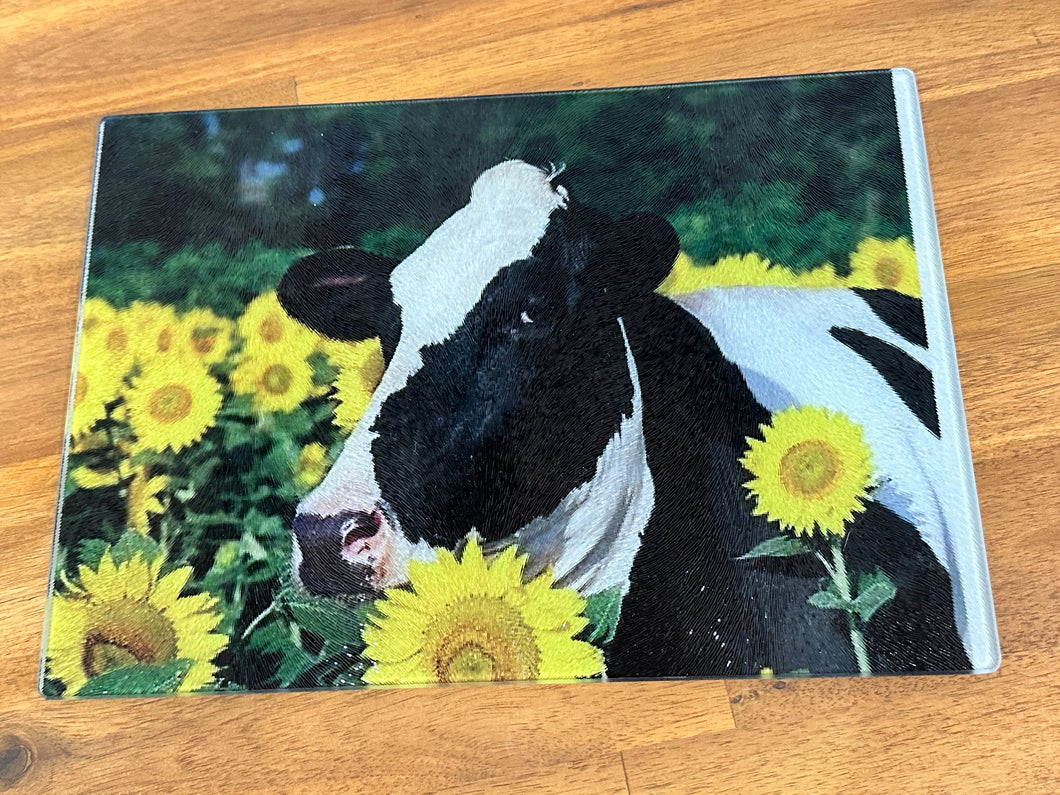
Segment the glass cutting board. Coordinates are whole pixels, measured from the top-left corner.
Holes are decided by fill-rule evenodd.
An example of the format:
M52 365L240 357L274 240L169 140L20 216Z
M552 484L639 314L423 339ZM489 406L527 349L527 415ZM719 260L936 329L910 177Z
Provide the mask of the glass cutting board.
M61 485L41 688L50 697L414 685L455 682L988 672L999 666L999 653L914 81L907 70L545 94L109 117L102 122Z

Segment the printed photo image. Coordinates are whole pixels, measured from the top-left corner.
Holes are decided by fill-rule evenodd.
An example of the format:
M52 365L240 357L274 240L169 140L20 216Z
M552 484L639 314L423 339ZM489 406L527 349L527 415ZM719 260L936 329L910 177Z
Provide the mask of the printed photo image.
M901 70L537 95L110 117L103 122L70 406L41 681L43 695L62 698L484 682L987 672L998 667L997 643L912 78Z

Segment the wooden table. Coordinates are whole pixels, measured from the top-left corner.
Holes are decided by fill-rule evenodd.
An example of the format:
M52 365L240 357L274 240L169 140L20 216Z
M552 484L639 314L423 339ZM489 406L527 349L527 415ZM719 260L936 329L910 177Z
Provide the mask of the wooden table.
M0 787L24 791L497 791L1054 792L1060 789L1059 587L1060 441L1060 221L1060 5L1054 2L808 0L786 3L592 1L568 6L537 0L177 2L173 0L7 0L0 26L0 287L0 410L8 435L0 450L0 671ZM51 703L37 695L36 682L59 463L97 124L104 113L528 91L899 66L914 68L919 80L949 290L1004 656L1001 672L990 676L496 687Z

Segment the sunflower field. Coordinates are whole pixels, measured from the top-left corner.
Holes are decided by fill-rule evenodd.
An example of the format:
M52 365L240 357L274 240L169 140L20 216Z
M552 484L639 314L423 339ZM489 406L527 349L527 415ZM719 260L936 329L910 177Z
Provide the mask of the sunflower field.
M98 296L85 300L70 423L70 440L56 567L57 589L49 625L47 694L137 693L176 690L286 686L335 649L299 633L298 626L332 625L325 616L337 606L283 599L290 561L289 520L298 499L319 482L362 412L383 370L383 359L377 339L348 345L323 338L288 318L271 290L265 290L232 318L203 307L181 308L141 299L119 307Z

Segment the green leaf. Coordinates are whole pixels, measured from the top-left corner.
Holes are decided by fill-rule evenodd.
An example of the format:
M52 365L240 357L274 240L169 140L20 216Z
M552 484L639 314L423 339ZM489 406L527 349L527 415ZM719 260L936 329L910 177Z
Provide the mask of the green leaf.
M98 570L100 560L110 546L107 542L101 539L90 538L81 540L78 544L78 560L80 564L94 570Z
M288 687L306 670L317 662L317 657L309 654L296 644L284 648L284 657L276 674L280 681L280 687Z
M859 575L858 584L858 597L852 602L852 607L864 622L868 622L878 609L894 598L897 592L894 582L878 567L873 573Z
M360 606L349 605L338 601L320 598L290 601L287 606L299 627L320 636L328 645L358 649L364 646L361 635L368 613Z
M747 553L738 557L737 560L751 559L761 557L785 557L808 553L814 550L801 538L784 535L780 535L760 543Z
M807 601L814 606L823 609L836 609L847 610L851 609L851 603L844 599L832 590L828 590L820 591L810 596Z
M82 697L94 697L116 695L156 695L174 692L180 685L192 664L191 659L178 659L158 666L139 665L116 669L89 680L75 695Z
M161 551L157 543L152 539L134 530L126 530L111 549L112 558L117 565L133 559L138 552L146 562L153 561L160 555Z
M584 614L591 624L591 630L588 636L589 642L595 642L608 643L613 639L619 619L622 601L622 595L619 587L615 586L600 592L586 596Z
M283 651L294 644L289 626L283 621L267 621L255 628L246 641L246 649L259 652Z

